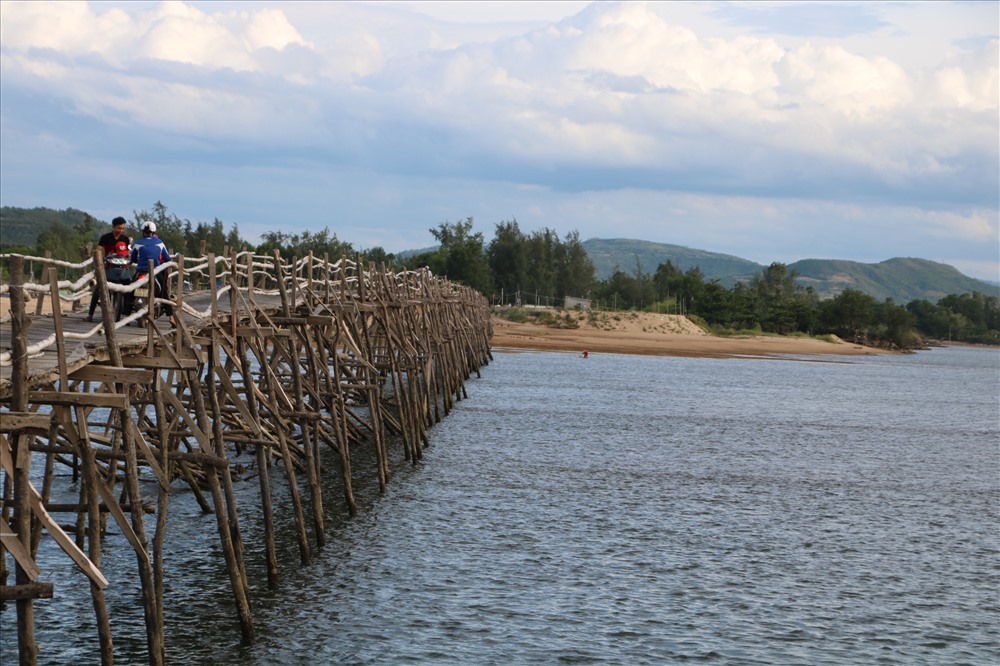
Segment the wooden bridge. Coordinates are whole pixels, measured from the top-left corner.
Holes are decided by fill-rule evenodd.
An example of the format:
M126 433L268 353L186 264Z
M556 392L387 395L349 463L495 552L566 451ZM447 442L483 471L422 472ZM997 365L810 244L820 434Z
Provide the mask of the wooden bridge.
M148 278L127 286L108 283L99 254L78 265L12 254L3 259L11 280L0 287L10 298L10 313L0 319L0 459L3 483L0 509L0 603L16 602L19 663L37 664L39 651L34 635L34 602L53 597L53 583L41 582L37 554L41 538L53 538L80 575L64 577L62 585L89 584L103 664L113 664L114 648L101 563L104 526L112 518L135 552L150 664L164 663L164 582L169 575L162 548L170 537L166 518L172 487L189 486L205 513L214 513L244 642L254 643L254 628L234 484L231 457L253 455L263 518L268 585L278 587L279 567L275 544L275 525L294 522L301 564L325 541L322 485L339 484L351 515L355 512L351 464L351 448L365 446L374 450L379 485L383 490L390 476L388 445L402 445L406 460L417 462L428 442L428 429L465 396L464 381L490 361L491 328L488 304L479 293L419 270L396 273L354 260L310 256L296 260L227 251L223 256L181 257L155 271L169 271L175 327L146 306L115 323L111 294L130 292L155 302ZM50 500L59 465L80 495L77 504L56 504ZM291 496L291 515L276 515L272 507L272 478L283 474ZM96 285L103 320L89 323L82 312ZM155 505L140 494L140 476L159 482ZM43 266L44 279L25 280L25 262ZM52 514L69 514L76 522L56 521ZM156 526L149 540L147 515Z

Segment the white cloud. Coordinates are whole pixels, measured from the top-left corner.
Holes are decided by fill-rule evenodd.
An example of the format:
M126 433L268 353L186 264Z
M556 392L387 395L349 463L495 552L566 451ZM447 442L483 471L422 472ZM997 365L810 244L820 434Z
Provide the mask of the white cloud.
M878 119L883 114L911 102L913 97L908 78L900 66L885 58L865 58L836 47L815 48L808 44L787 54L778 67L781 74L778 104L806 104L812 112L826 110L860 123Z
M281 10L275 9L266 9L249 14L245 36L248 47L252 50L267 48L281 50L292 44L308 46L306 42L288 20Z
M932 102L939 107L965 109L972 111L995 111L1000 103L1000 43L995 37L981 50L975 53L964 54L957 62L943 67L935 72Z
M411 3L406 11L387 3L81 3L1 2L0 36L4 137L17 133L20 147L60 145L60 153L94 159L144 155L195 174L204 163L248 178L247 165L343 173L481 183L507 193L527 209L565 216L544 223L564 230L583 219L597 236L603 220L619 219L614 228L640 227L641 221L670 210L711 242L738 238L773 252L783 241L833 237L820 221L861 219L885 219L886 229L904 227L927 238L997 244L996 209L1000 187L1000 71L996 26L981 19L1000 13L991 3L949 5L873 3L834 9L836 25L807 35L778 2L753 18L753 33L739 24L727 3L594 3L574 14L561 7L547 24L525 15L517 21L462 23L488 14L470 2L449 22L425 14L457 10ZM338 196L364 191L392 206L412 196L401 182L367 189L356 182ZM10 183L16 155L4 145L3 179ZM562 197L589 202L586 208L550 204ZM808 6L794 15L816 18L818 9ZM924 34L931 54L913 49ZM766 23L784 21L783 29L767 32Z
M160 3L154 11L144 14L136 26L138 37L135 53L137 57L190 64L213 69L228 68L239 71L253 71L255 66L246 46L246 42L212 17L182 2L171 1Z
M4 0L0 5L0 44L9 49L50 49L61 52L78 53L105 53L113 50L117 42L125 36L130 22L129 16L121 9L113 9L100 15L94 14L87 3L73 1L55 2L16 2L12 0Z
M967 212L947 211L913 211L913 216L917 219L922 219L923 223L931 234L948 238L956 238L979 242L985 242L991 244L1000 254L1000 218L993 212L979 209Z
M5 4L4 45L30 76L71 66L62 58L43 65L23 57L29 47L42 46L73 56L98 41L118 70L91 74L118 78L123 97L112 95L116 109L135 109L137 123L148 124L154 116L142 107L172 105L178 116L203 119L198 123L179 123L190 131L228 126L227 137L242 129L246 141L277 128L283 119L258 109L276 106L287 91L272 84L276 78L306 87L302 97L287 101L312 107L312 112L291 114L290 119L324 126L356 113L371 119L401 118L456 134L456 142L517 151L506 158L558 162L588 160L595 164L676 167L674 146L688 149L681 135L753 144L760 154L802 154L899 174L940 171L945 144L919 124L922 118L937 122L913 76L887 57L865 57L835 46L784 48L771 37L703 38L683 26L669 24L641 3L595 3L577 15L518 37L386 60L386 39L359 24L346 45L308 42L280 9L263 6L254 10L210 14L181 2L165 2L129 17L116 8L101 14L75 2L63 16L49 8L49 17L61 29L46 31L46 12L30 3ZM996 41L976 62L952 63L934 73L930 107L953 112L997 109ZM242 78L219 95L219 70L259 74L262 78ZM142 59L191 65L197 69L149 72ZM984 122L961 118L965 136ZM109 24L116 26L102 41L93 33ZM161 114L167 131L179 126ZM157 79L171 95L155 93ZM96 114L93 99L80 107ZM74 32L76 40L51 37ZM872 144L870 136L884 129L882 137ZM28 24L36 28L12 34Z

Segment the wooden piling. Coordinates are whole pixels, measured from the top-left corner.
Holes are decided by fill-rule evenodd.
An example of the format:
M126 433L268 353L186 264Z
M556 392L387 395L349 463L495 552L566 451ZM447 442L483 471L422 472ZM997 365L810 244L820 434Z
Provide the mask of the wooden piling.
M26 412L28 407L28 378L27 339L29 323L25 311L26 300L23 288L23 259L14 256L9 264L10 274L12 376L11 374L11 411L16 412ZM29 477L31 457L28 447L28 436L23 432L16 432L13 436L14 475L13 480L14 505L13 524L20 545L27 557L31 559L31 512L29 502ZM37 664L38 650L34 635L34 607L32 597L16 600L18 628L18 653L21 666ZM28 586L34 578L29 575L29 563L15 557L15 579L17 587ZM13 542L5 542L8 549L14 546Z
M103 310L98 327L60 310L59 289L67 289L50 267L45 285L23 282L23 259L12 257L11 303L9 349L0 348L0 452L9 451L10 471L4 468L0 510L5 531L0 546L0 593L18 605L18 646L22 663L37 663L32 599L52 596L53 586L38 585L34 549L49 532L89 579L103 665L113 663L112 619L104 591L104 525L112 518L135 553L150 664L162 664L166 658L164 611L171 564L164 557L172 483L186 483L204 512L213 514L244 644L254 643L255 632L243 541L232 458L251 448L258 481L268 587L281 590L276 535L279 524L293 522L301 563L307 564L328 540L323 488L333 482L341 488L348 513L356 514L351 449L370 446L377 461L374 472L383 491L391 476L391 452L416 464L430 440L428 429L468 394L464 383L489 360L489 312L484 298L421 270L396 274L355 257L331 264L327 255L284 262L279 254L260 256L227 248L222 256L175 257L168 295L177 325L169 329L155 318L154 271L140 288L150 304L138 330L116 321L100 252L78 267L89 268ZM63 463L80 475L79 502L54 504L47 500ZM45 512L36 523L32 510L75 512L76 541L67 537ZM44 457L42 492L35 496L26 479L35 453ZM291 498L291 511L277 513L270 497L283 475ZM52 298L53 316L27 314L27 294ZM139 489L140 474L159 480L155 504L144 505ZM299 486L302 473L312 520L308 530ZM70 298L89 296L91 282L83 278ZM16 585L6 585L7 555L13 556ZM152 541L147 541L145 514L156 514ZM327 473L331 451L340 475ZM74 341L98 335L85 347ZM52 405L45 415L37 414L39 405ZM35 326L52 331L49 340Z

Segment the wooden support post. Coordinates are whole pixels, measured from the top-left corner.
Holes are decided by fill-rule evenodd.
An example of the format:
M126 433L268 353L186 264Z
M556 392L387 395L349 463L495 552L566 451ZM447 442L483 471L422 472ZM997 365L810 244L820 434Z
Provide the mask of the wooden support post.
M239 286L237 278L237 261L235 252L231 248L228 254L230 278L230 288L229 292L230 310L230 335L234 340L237 336L237 329L239 320L238 303L238 290Z
M165 572L163 560L163 548L166 537L167 515L169 504L169 490L161 484L158 488L156 520L153 542L153 551L152 555L154 586L158 618L164 618L164 584ZM155 373L152 384L153 405L156 422L158 443L160 456L159 463L165 477L169 481L172 477L171 463L169 455L171 448L168 418L162 394L163 379L160 373Z
M132 529L138 539L136 546L137 563L142 593L147 639L148 656L151 664L162 665L165 661L165 654L163 620L158 611L153 572L149 556L142 499L139 487L139 474L137 449L138 445L133 434L130 406L119 411L125 456L125 490L130 503Z
M313 507L314 529L318 547L325 546L325 533L322 495L319 483L318 462L313 455L312 436L312 430L315 426L305 419L299 421L299 430L306 462L307 476L310 488ZM303 397L302 372L300 362L299 340L302 334L298 327L293 327L292 335L288 347L296 412L305 413L305 405ZM308 338L303 346L308 347Z
M277 390L279 386L274 370L270 361L262 351L255 349L255 353L262 371L262 375L268 386L272 388L269 409L275 422L279 446L292 501L300 553L300 560L303 565L308 564L311 558L311 553L306 534L304 514L299 493L294 463L285 433L286 426L280 416L281 408L277 404L282 394Z
M44 293L39 293L36 299L34 315L38 316L42 314L44 299ZM45 259L50 259L52 255L51 250L45 250L44 255ZM43 263L42 276L46 273L44 266L47 264ZM58 300L58 291L55 296ZM52 270L56 270L53 267Z
M266 446L255 444L265 535L265 552L268 582L268 586L272 589L277 588L279 581L279 574L275 540L275 531L272 500L269 476L270 460L269 452ZM246 343L243 339L238 339L237 342L247 404L248 409L253 423L260 423L260 414L255 393L252 389L253 379Z
M79 440L80 454L83 465L83 475L88 518L87 527L88 557L97 568L101 567L101 545L102 519L99 506L100 496L98 488L99 481L96 460L96 453L91 447L84 407L75 407ZM90 585L92 604L94 608L100 647L101 666L110 666L113 662L113 642L107 606L102 588L91 580Z
M224 501L218 472L214 466L207 466L204 471L212 495L220 542L226 562L242 631L243 642L249 645L255 643L255 637L251 612L243 581L240 576L232 540L227 509ZM195 406L197 423L202 433L198 442L206 441L206 434L213 432L198 378L187 376L187 381ZM214 452L210 443L207 452Z
M184 329L184 316L183 312L184 294L185 264L185 260L183 254L178 254L174 261L177 263L177 289L173 292L175 295L176 305L172 308L174 320L176 322L175 347L179 354L184 347L186 342L182 333ZM168 294L171 292L168 287Z
M217 280L216 259L214 253L209 253L208 258L208 265L211 301L210 311L213 322L218 318L218 293Z
M332 416L339 447L341 470L345 499L351 516L356 515L356 502L353 494L349 436L347 424L347 408L344 396L345 389L341 386L341 372L339 355L335 349L332 355L333 369L333 375L337 380L338 390L334 393L330 407L330 412Z
M53 311L56 359L40 378L29 373L24 258L12 261L11 309L12 396L0 428L0 455L4 468L0 512L0 597L18 602L18 652L22 663L35 664L33 599L51 596L51 588L38 585L33 549L43 526L90 579L102 664L112 664L114 655L108 608L103 590L107 582L100 571L103 527L110 516L136 553L150 663L164 663L164 563L170 484L175 474L187 480L204 512L213 511L245 644L255 639L234 481L228 460L228 446L255 448L263 514L268 586L276 589L279 579L270 469L280 455L291 497L301 562L306 565L312 558L297 475L307 474L317 547L325 543L323 441L338 453L345 499L351 515L357 511L353 492L351 446L374 443L380 489L385 490L389 475L388 435L401 435L406 457L416 463L429 443L428 428L467 394L466 381L491 359L488 303L475 292L422 271L392 274L389 267L363 263L359 253L332 266L326 254L320 267L312 252L302 261L261 258L226 247L229 299L219 302L217 257L208 254L208 271L195 267L188 277L199 285L208 273L211 318L184 316L185 301L205 307L202 294L185 294L186 259L178 254L174 297L177 330L172 341L155 325L155 276L149 271L145 350L136 349L142 337L116 332L108 282L98 250L94 268L102 312L104 349L87 351L111 360L79 367L67 354L58 291L58 271L48 267L47 279ZM58 464L69 464L67 453L83 462L78 502L49 503ZM149 470L160 480L152 544L147 543L139 476ZM40 495L27 482L33 451L46 454ZM77 514L75 542L45 509ZM6 586L6 552L17 566L15 585ZM268 288L274 279L281 306L268 294L254 294L255 287ZM38 405L54 405L52 412L36 413ZM212 493L211 504L202 494L201 487Z
M12 411L27 412L28 400L28 380L27 338L29 322L26 316L26 301L24 289L23 259L18 255L12 255L9 266L11 279L10 288L12 337L11 341L12 359ZM30 554L32 525L31 518L32 512L29 504L31 455L29 449L29 436L21 432L13 434L14 471L13 475L14 517L13 527L24 550ZM19 663L23 666L34 666L38 660L38 649L35 640L33 598L17 599L16 606ZM31 581L29 574L20 562L15 562L15 581L18 586L28 585Z
M225 446L221 411L218 395L218 385L213 380L217 372L220 347L217 340L217 333L213 330L206 371L206 380L204 384L207 390L212 418L212 439L215 449L212 453L219 458L228 462L218 472L222 483L233 554L233 559L239 584L242 588L241 597L246 600L248 615L249 611L249 589L243 555L243 545L234 490Z

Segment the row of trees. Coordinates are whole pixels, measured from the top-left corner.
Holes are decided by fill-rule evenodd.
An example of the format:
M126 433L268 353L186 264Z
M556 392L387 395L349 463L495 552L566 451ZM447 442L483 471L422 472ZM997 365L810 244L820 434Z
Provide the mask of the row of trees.
M134 237L139 237L143 223L150 221L156 224L157 234L171 253L181 253L187 256L197 256L201 251L201 246L204 241L206 253L222 254L227 246L239 250L253 246L241 238L236 224L232 225L227 231L222 221L216 217L212 223L198 222L193 225L190 220L183 220L168 211L167 207L158 200L150 210L133 211L133 219L127 227L127 232Z
M616 269L608 279L596 280L596 271L576 230L562 238L548 227L528 234L521 231L515 218L495 224L494 238L487 243L471 217L453 223L445 222L429 231L438 243L437 249L398 258L379 247L361 251L362 260L401 269L428 266L434 273L475 288L498 304L528 304L561 305L567 296L588 297L599 307L681 313L697 317L718 330L744 330L779 333L832 334L870 344L910 347L919 342L920 336L1000 344L1000 306L996 297L978 293L947 296L936 303L918 299L904 306L889 300L881 302L858 290L848 289L833 298L823 299L811 288L796 283L796 275L783 264L775 262L748 281L728 289L715 280L707 280L698 267L684 271L669 261L660 264L654 273L643 273L638 261L632 272ZM156 222L158 234L170 250L192 256L199 253L204 242L206 252L222 253L227 246L270 254L277 251L286 258L307 256L355 257L356 249L326 228L319 232L287 233L279 230L265 233L256 246L241 238L236 224L227 229L219 218L210 223L181 220L158 201L150 210L133 211L128 231L135 236L145 220ZM82 212L72 223L61 217L39 232L35 253L41 255L48 251L57 259L78 261L80 247L94 243L109 226Z
M534 304L561 305L566 296L585 297L594 283L595 269L575 230L560 239L556 232L547 228L527 235L521 231L516 220L498 222L493 240L486 244L482 232L473 232L474 220L470 217L455 223L444 222L430 231L439 244L437 249L403 259L400 263L408 267L427 266L436 274L446 275L449 279L474 287L496 303L511 304L530 303Z
M566 296L588 297L600 307L681 313L698 317L714 329L810 335L832 333L844 338L868 344L907 348L920 344L923 337L1000 344L1000 305L997 298L980 293L947 296L936 304L923 300L903 306L888 299L882 302L859 290L847 289L833 298L821 299L813 288L802 286L785 264L774 262L748 281L727 289L715 280L707 280L698 267L683 271L669 260L659 265L654 273L643 273L639 261L631 274L617 268L607 280L597 280L594 267L575 230L562 238L548 228L525 235L514 220L496 223L494 238L487 244L481 232L474 232L472 218L452 224L446 222L431 230L440 248L404 260L406 266L427 265L436 273L476 288L499 304L538 304L561 305Z
M631 275L618 270L607 280L595 283L593 294L603 303L613 303L622 308L684 313L697 316L716 329L745 330L785 334L800 333L811 334L832 333L844 338L870 344L910 348L920 343L922 337L1000 344L1000 303L996 297L980 293L950 295L933 304L926 300L915 300L904 306L887 299L881 302L860 290L846 289L833 298L821 299L814 289L796 283L796 274L781 263L773 263L749 281L727 289L714 280L706 281L697 267L683 272L668 261L659 265L654 274L644 274L637 268Z

